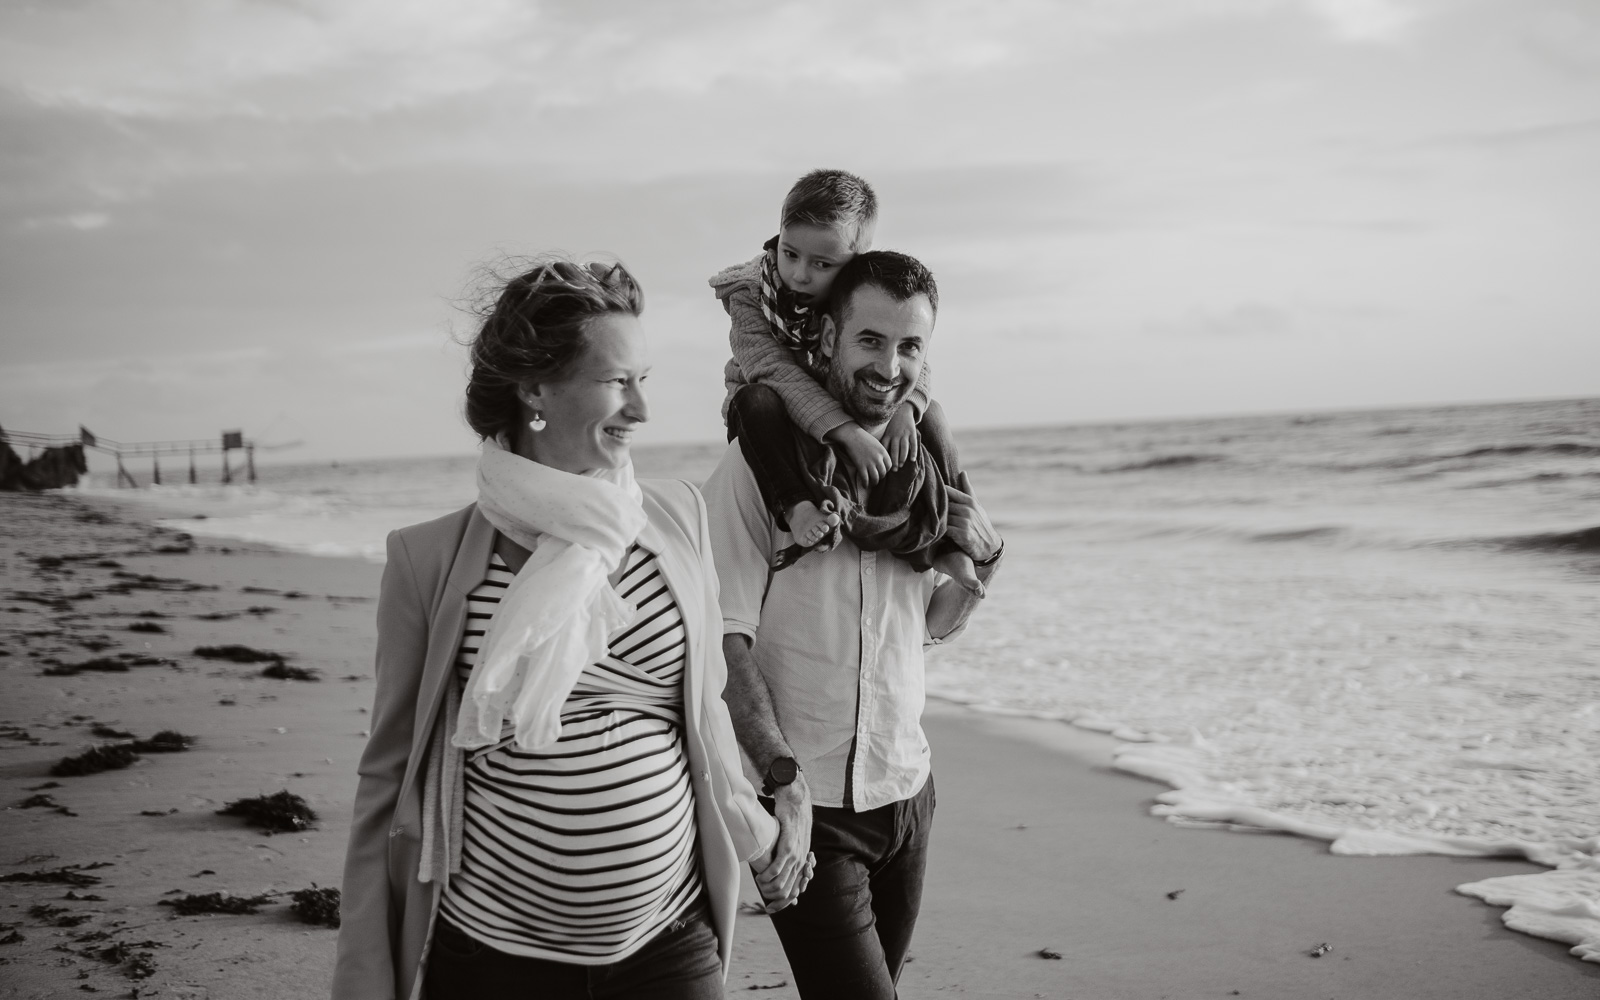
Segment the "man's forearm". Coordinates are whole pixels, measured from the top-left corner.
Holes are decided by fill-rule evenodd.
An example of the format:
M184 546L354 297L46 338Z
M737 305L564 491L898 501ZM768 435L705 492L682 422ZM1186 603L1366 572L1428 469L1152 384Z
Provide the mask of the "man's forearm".
M926 613L926 625L929 633L934 639L942 641L950 637L964 627L972 613L981 602L982 598L970 592L952 580L947 580L936 588L930 599ZM976 568L976 574L986 587L1003 559L992 564Z
M749 637L738 633L730 633L723 636L723 648L729 674L724 695L738 740L758 771L763 773L776 758L794 756L778 725L770 691L754 660Z

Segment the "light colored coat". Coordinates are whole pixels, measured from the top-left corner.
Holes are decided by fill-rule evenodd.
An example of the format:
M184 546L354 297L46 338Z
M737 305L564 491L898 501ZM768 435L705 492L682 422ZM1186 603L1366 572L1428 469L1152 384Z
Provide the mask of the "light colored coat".
M390 533L377 613L376 690L368 745L362 756L343 885L340 932L333 987L334 1000L423 1000L423 970L449 865L435 865L431 882L418 879L423 854L424 804L447 811L452 796L439 794L442 777L427 766L431 753L438 760L456 721L440 710L451 682L470 592L485 578L496 532L474 505L445 517ZM763 810L744 774L723 693L727 673L721 650L722 622L704 502L695 487L677 481L641 481L647 522L638 543L653 553L683 617L686 636L685 742L696 801L698 840L707 897L726 976L738 901L739 865L766 853L777 836L776 822ZM435 815L427 826L459 829L459 817Z

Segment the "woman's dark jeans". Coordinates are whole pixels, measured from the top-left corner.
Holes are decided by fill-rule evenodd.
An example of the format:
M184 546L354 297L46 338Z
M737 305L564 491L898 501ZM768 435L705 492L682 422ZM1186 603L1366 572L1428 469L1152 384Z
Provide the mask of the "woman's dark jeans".
M491 948L441 918L437 922L425 974L425 994L429 1000L586 1000L602 998L638 998L642 1000L721 1000L724 996L723 974L716 937L703 904L697 904L684 918L673 923L628 958L614 964L587 966L515 956Z
M911 798L863 812L840 808L814 807L811 847L816 857L815 875L797 903L772 915L801 997L807 1000L893 1000L918 917L936 796L931 775L921 791ZM771 810L772 800L761 800Z

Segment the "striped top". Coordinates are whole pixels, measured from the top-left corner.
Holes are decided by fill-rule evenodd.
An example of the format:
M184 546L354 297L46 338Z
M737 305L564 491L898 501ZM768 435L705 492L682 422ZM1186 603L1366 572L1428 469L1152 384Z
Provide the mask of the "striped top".
M628 552L616 591L639 609L633 621L611 636L608 656L584 670L563 707L560 741L537 752L516 748L509 721L499 743L470 752L465 767L464 824L460 871L449 880L441 905L443 915L468 935L509 954L584 965L610 964L627 957L692 906L701 890L692 787L682 736L685 635L682 618L652 553L635 544ZM498 555L493 555L487 577L469 596L468 614L456 662L458 682L465 685L501 596L514 577Z

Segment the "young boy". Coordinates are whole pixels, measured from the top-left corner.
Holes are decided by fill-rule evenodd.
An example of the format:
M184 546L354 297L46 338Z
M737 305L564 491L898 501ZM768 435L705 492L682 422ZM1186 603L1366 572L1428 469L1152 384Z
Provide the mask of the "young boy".
M877 214L876 194L863 178L841 170L813 170L798 180L783 201L779 231L753 260L724 269L709 281L731 318L730 341L733 356L724 371L728 395L723 407L730 439L736 437L777 524L791 533L800 551L837 544L842 517L815 487L815 475L804 468L795 449L787 446L794 429L841 452L855 470L857 481L868 489L918 455L919 445L926 448L947 485L960 481L957 455L939 407L930 399L925 365L914 389L891 420L880 441L857 423L822 385L817 349L829 292L838 269L871 246ZM942 540L927 551L899 552L915 564L934 565L967 587L981 589L969 555Z

